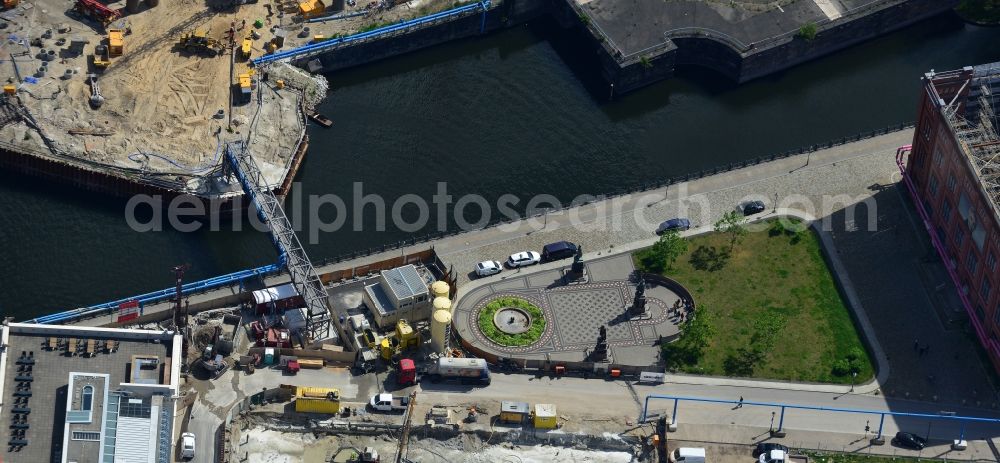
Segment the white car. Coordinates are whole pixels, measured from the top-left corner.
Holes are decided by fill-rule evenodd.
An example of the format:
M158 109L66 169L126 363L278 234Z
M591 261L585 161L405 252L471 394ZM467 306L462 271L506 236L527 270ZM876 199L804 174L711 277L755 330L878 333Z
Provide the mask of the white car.
M480 277L484 277L497 274L502 271L502 265L497 261L484 261L477 264L475 269L476 275Z
M506 262L507 266L511 268L516 268L533 265L539 263L541 258L539 253L532 251L523 251L511 255Z
M180 454L181 458L186 459L191 459L195 457L195 434L189 432L181 433L181 447Z

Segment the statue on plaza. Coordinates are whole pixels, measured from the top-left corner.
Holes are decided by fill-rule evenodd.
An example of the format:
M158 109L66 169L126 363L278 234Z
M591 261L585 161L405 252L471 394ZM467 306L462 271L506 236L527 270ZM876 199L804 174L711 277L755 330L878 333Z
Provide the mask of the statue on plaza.
M574 256L574 260L572 264L571 269L572 274L578 277L583 275L584 270L582 245L578 245L576 254Z
M596 362L603 362L607 360L608 356L607 333L606 327L603 324L599 329L599 335L596 346L589 356L589 361Z
M627 310L634 315L640 315L646 312L646 303L647 301L645 295L645 281L640 279L639 283L637 285L635 294L632 306Z

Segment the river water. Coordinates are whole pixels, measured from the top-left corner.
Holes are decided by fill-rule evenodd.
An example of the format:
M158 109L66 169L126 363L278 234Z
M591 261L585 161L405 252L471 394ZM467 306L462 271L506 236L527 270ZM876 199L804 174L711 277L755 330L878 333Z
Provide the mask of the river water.
M577 50L578 38L555 30L554 24L541 22L458 43L449 44L328 76L332 92L319 110L336 122L331 130L311 128L311 146L293 189L299 198L333 193L350 205L355 189L382 197L388 208L405 193L431 199L443 181L453 200L474 192L491 205L507 192L521 199L513 209L522 211L529 197L549 193L565 203L580 194L599 194L736 161L788 150L914 119L923 72L1000 60L1000 29L975 28L948 17L941 17L767 78L737 87L709 71L692 71L608 102L590 53ZM124 220L124 201L2 172L0 176L0 273L0 313L22 319L172 286L172 265L189 262L191 280L274 262L276 255L266 235L252 230L232 231L229 223L220 231L137 233ZM362 232L353 231L355 219L350 213L343 228L309 237L308 201L301 209L289 204L289 216L305 218L302 237L313 260L395 242L413 235L388 226L377 232L373 206L361 213ZM439 229L436 207L431 206L428 226L412 234L422 235ZM319 208L319 218L332 223L334 207ZM478 208L469 207L466 222L479 220ZM453 228L456 220L449 211L440 225ZM416 217L414 206L401 208L404 219Z

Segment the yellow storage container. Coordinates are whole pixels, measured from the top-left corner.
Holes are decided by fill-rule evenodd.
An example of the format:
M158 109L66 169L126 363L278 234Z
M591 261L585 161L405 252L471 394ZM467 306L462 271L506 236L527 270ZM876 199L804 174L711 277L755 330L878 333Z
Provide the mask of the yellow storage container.
M334 414L340 412L340 394L338 389L329 388L307 387L296 387L295 408L296 412L319 413Z
M299 14L305 19L312 18L318 16L324 12L326 6L322 0L309 0L298 5Z
M251 75L248 73L244 73L239 75L239 84L240 88L243 93L247 94L251 93L251 84L252 86Z
M242 42L240 51L243 59L247 59L251 56L252 46L252 40L248 39L244 39Z
M108 34L108 45L109 55L112 57L120 56L123 54L124 38L124 31L120 29L109 29Z
M515 423L519 424L525 422L529 414L529 404L524 402L502 401L501 404L500 421L507 423Z
M3 89L5 94L11 95L15 94L17 90L16 86L11 84L6 84L8 85L4 85Z
M554 429L558 426L556 410L556 406L553 404L535 404L533 416L533 423L535 428L542 429Z

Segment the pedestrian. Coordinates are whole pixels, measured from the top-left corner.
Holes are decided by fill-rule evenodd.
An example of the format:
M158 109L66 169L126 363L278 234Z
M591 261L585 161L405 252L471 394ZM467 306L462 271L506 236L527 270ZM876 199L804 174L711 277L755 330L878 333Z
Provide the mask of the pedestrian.
M742 396L740 396L736 408L742 408L744 399Z
M913 345L913 347L914 351L918 351L920 346L919 343L920 342L916 339L915 338Z

